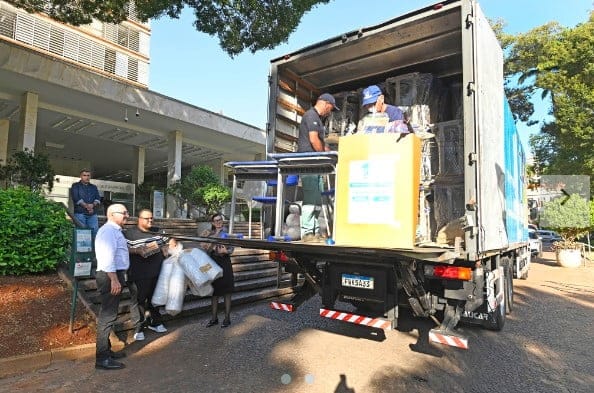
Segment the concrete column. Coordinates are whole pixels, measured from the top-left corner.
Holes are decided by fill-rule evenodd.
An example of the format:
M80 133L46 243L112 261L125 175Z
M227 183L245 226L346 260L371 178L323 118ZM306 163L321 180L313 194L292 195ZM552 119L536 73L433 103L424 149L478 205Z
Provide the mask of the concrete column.
M0 119L0 166L6 165L8 158L8 137L10 122L8 119Z
M32 152L34 151L36 134L37 117L38 107L38 94L27 92L23 94L21 101L19 121L18 132L17 151L23 151L26 149Z
M181 176L182 150L182 135L181 131L172 131L168 136L168 161L167 184L170 185L180 180ZM167 217L171 218L176 217L176 202L173 197L167 195Z
M146 152L146 148L142 146L139 146L134 148L135 165L132 172L132 183L139 185L142 185L144 182L145 162Z

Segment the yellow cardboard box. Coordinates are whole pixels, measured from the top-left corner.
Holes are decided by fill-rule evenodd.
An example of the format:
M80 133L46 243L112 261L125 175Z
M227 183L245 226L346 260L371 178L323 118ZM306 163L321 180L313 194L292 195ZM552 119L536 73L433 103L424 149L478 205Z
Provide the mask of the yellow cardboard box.
M335 218L336 222L334 240L337 245L365 247L410 248L414 247L415 235L418 218L418 207L420 176L421 142L417 136L410 134L399 140L400 134L371 134L342 137L340 141L336 185Z

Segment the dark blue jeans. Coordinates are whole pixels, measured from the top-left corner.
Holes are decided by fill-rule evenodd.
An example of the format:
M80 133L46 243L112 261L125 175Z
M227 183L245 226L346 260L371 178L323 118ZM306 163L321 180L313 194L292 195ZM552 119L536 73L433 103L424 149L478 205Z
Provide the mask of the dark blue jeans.
M117 318L121 293L115 296L111 294L111 281L106 273L102 271L96 271L96 278L97 286L101 303L97 321L96 356L97 362L110 357L111 345L109 338L110 333ZM118 271L117 274L119 281L123 288L125 282L124 271Z

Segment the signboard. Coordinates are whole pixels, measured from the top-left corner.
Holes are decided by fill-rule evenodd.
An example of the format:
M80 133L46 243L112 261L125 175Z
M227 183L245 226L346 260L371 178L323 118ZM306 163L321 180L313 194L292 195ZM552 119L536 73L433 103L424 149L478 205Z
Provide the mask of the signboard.
M83 253L92 252L93 248L92 241L92 233L91 229L79 229L75 231L75 235L76 253Z
M73 276L74 277L84 277L89 276L91 275L92 261L76 261L74 265Z
M70 261L70 274L74 277L87 277L91 275L92 266L94 258L93 238L91 229L83 228L74 228L73 233Z

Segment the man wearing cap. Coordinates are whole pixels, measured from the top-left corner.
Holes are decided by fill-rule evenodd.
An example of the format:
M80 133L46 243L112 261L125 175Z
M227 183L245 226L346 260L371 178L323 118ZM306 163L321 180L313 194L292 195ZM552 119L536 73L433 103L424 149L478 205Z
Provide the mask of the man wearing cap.
M371 85L363 90L362 97L362 106L371 113L386 113L389 118L389 122L392 122L396 120L405 120L403 112L398 107L384 103L384 96L380 88L375 85Z
M340 110L336 105L334 97L328 93L323 93L318 98L314 106L307 110L302 117L299 129L298 148L298 152L321 152L331 150L324 144L324 137L326 133L326 129L321 118L328 116L332 110ZM321 176L317 175L301 176L303 195L303 203L301 215L301 239L305 241L314 241L320 239L318 231L319 227L318 216L321 209L321 192L323 188Z

